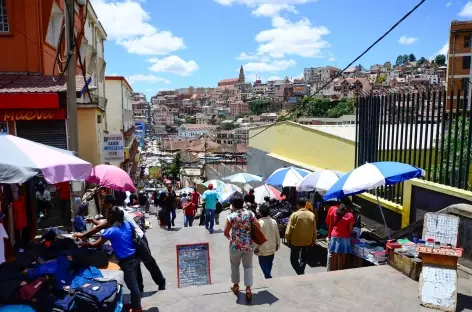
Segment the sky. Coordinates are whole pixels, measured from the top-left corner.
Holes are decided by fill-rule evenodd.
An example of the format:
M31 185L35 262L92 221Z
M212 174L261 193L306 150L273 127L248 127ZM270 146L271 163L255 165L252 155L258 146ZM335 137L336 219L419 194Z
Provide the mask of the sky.
M239 68L243 64L247 82L260 77L263 81L288 77L293 78L302 76L304 68L330 65L343 68L362 52L421 0L160 0L90 0L108 36L105 46L106 74L126 77L135 91L145 93L148 99L159 91L191 86L206 87L216 87L218 80L238 77ZM450 21L472 19L472 1L462 0L427 0L424 4L388 36L359 61L364 67L388 61L395 62L397 55L414 53L417 58L423 57L430 58L447 51Z

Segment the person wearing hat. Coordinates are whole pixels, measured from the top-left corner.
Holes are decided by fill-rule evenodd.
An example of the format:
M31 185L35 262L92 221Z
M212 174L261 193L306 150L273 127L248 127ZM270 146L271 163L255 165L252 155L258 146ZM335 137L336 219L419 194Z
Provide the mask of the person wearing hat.
M219 199L219 194L214 190L213 189L213 184L209 184L208 186L208 190L207 190L202 194L202 198L205 202L205 209L206 213L205 218L205 228L212 234L214 230L215 217L216 213L216 205Z
M82 232L86 230L86 223L85 216L87 213L87 211L88 205L83 203L78 207L78 211L76 217L75 215L74 221L73 223L75 232Z
M134 220L132 215L127 212L121 207L119 207L123 212L124 220L132 224L136 235L142 238L143 243L138 246L140 249L139 255L140 259L148 270L153 280L159 288L159 290L165 290L166 284L166 280L151 253L147 239L143 231ZM74 233L74 238L85 239L99 232L104 229L110 228L113 225L106 221L97 224L93 221L89 221L96 224L96 226L90 230L84 233ZM103 200L104 215L107 215L108 211L113 207L116 201L112 195L106 195ZM142 275L140 266L137 267L137 276L139 287L142 293L144 288Z

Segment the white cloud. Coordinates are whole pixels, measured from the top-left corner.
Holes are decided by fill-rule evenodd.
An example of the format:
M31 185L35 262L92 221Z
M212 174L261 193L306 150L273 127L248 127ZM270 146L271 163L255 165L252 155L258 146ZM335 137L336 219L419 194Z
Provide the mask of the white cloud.
M260 56L250 53L249 54L244 52L241 52L239 56L236 58L239 60L257 60L259 57Z
M410 45L415 43L418 39L419 38L404 36L402 36L398 41L399 44L406 45Z
M336 62L337 59L335 57L331 57L327 60L330 62Z
M243 66L245 71L248 72L257 72L255 73L264 72L278 72L284 70L285 70L296 65L296 64L295 60L291 59L289 60L276 60L269 62L252 62L248 63Z
M284 4L291 5L295 5L304 4L312 2L316 2L319 0L215 0L217 3L228 6L234 4L241 4L249 6L262 5L266 4L279 5Z
M93 7L108 35L108 40L113 40L117 43L124 46L131 53L157 55L167 54L185 47L183 39L175 36L171 32L159 30L150 23L151 17L149 13L145 11L141 5L143 1L129 0L117 2L113 2L108 0L92 0Z
M130 84L134 84L136 82L156 83L164 83L169 84L170 82L169 80L161 77L158 77L154 75L147 75L138 74L127 77Z
M293 5L283 4L261 4L256 7L252 12L253 15L258 16L272 17L280 14L280 12L285 11L293 13L298 13Z
M273 28L268 30L264 30L257 34L255 39L260 44L257 50L257 54L262 55L267 55L274 58L283 58L286 54L291 55L296 55L304 57L322 57L322 49L329 47L329 43L321 38L329 33L329 30L323 26L314 27L309 20L305 18L293 23L289 20L277 16L272 19L272 24Z
M452 1L448 1L446 4L446 7L450 7L452 5Z
M193 72L199 69L199 68L196 62L192 60L187 62L176 55L172 55L161 59L149 59L148 61L154 63L148 68L152 71L157 72L166 72L184 76L188 76Z
M436 56L441 54L446 56L448 55L449 47L449 42L446 42L442 47L440 50L433 54L430 58L430 60L433 60Z
M149 88L145 90L147 91L145 92L152 92L154 90L150 88Z
M245 76L246 82L255 82L255 81L260 79L260 80L264 81L265 79L264 77L257 74L248 74L246 75Z
M469 1L463 8L461 11L458 15L465 18L472 18L472 1Z
M284 79L278 76L271 76L266 80L270 81L281 80Z

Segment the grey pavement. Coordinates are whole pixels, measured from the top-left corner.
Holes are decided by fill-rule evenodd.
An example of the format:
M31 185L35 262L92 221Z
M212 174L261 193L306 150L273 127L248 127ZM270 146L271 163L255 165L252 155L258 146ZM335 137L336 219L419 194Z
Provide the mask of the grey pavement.
M255 257L254 261L254 297L251 303L246 302L242 292L238 299L230 290L230 275L228 243L222 232L223 221L214 234L210 234L202 227L183 228L183 213L178 210L177 221L177 229L173 231L166 231L158 227L156 217L150 216L153 228L146 233L153 254L167 279L167 291L155 292L157 288L146 269L142 267L145 283L145 295L143 299L143 307L145 311L153 312L180 311L228 311L235 308L239 311L295 311L299 312L308 311L396 311L400 312L433 311L420 306L418 298L418 283L410 279L388 266L371 267L326 273L323 267L307 268L305 276L296 276L289 262L289 248L283 245L276 255L273 271L273 279L265 280ZM176 244L208 242L210 247L212 285L181 289L177 289ZM459 286L458 307L457 311L472 311L472 279L468 274L460 273ZM220 220L224 220L223 213Z

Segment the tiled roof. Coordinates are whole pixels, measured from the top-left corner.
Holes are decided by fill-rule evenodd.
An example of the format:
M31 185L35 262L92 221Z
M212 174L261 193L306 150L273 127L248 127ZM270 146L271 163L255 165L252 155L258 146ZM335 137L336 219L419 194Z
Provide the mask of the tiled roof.
M58 81L54 82L53 76L27 75L0 75L0 93L46 93L65 92L67 89L67 77L65 76ZM85 84L82 76L76 76L76 89L79 93L83 88Z
M224 79L219 81L219 83L237 83L239 82L239 78L231 78L229 79Z
M205 124L182 124L182 126L190 130L208 129L213 129L217 127L217 126Z

